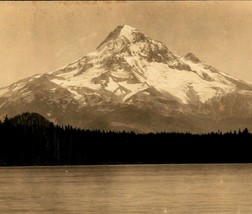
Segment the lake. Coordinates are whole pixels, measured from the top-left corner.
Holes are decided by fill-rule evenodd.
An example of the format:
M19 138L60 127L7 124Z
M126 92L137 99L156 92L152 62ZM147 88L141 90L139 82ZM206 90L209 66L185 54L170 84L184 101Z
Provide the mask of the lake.
M0 213L8 214L11 213L24 213L28 214L41 213L45 214L50 213L61 213L69 214L74 213L78 214L82 213L89 214L93 213L100 214L123 214L142 213L146 214L185 213L215 213L232 213L237 214L242 213L252 213L252 165L240 164L242 165L125 165L61 167L20 167L0 168Z

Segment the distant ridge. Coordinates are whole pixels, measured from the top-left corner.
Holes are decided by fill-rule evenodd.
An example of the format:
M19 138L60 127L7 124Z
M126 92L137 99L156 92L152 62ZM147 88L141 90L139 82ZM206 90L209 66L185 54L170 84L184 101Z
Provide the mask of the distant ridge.
M27 112L22 114L12 117L14 118L9 119L9 122L14 125L34 126L49 126L47 125L52 124L51 122L41 115L37 113L31 113Z

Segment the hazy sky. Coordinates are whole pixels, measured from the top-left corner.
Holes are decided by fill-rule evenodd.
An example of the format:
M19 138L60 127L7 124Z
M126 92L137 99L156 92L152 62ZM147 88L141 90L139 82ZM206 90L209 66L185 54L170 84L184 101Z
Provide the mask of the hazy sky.
M210 2L202 1L186 2L181 2L57 2L0 2L0 87L34 74L52 71L69 63L81 57L94 50L102 41L116 26L126 24L135 27L151 38L164 42L169 49L182 56L191 51L202 60L219 69L236 77L252 82L252 2L222 2Z

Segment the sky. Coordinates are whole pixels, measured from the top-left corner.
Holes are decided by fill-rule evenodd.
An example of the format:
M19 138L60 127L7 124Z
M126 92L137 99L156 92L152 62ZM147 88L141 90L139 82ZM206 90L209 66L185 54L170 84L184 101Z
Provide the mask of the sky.
M169 49L181 56L191 52L203 61L235 77L252 82L252 2L240 1L177 1L143 2L139 1L123 2L114 1L109 2L7 2L1 1L0 8L0 88L23 78L36 74L53 71L64 66L93 51L104 40L107 35L119 25L126 24L136 28L150 38L164 42Z

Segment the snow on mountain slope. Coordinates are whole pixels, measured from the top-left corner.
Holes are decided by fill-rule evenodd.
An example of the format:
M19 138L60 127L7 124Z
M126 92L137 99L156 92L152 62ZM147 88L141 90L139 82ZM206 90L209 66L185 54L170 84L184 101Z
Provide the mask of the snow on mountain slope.
M149 87L153 87L162 93L168 93L176 98L181 102L185 104L190 103L196 100L203 103L212 98L221 96L239 89L235 83L240 81L203 63L194 55L190 53L183 57L177 56L168 50L166 46L162 43L151 39L138 31L138 30L127 25L119 26L113 31L109 35L98 47L95 51L60 70L47 73L51 76L50 81L60 87L67 89L73 96L77 100L83 100L87 92L79 89L86 88L92 94L98 94L104 92L110 92L121 97L121 101L125 102L132 96L140 92L145 90ZM13 85L9 88L13 92L22 88L26 82ZM10 90L7 88L0 90L1 96ZM27 80L32 81L42 76L36 76ZM193 92L195 100L190 100Z
M173 53L160 41L153 40L132 27L126 25L118 27L110 33L100 45L93 52L58 70L41 75L36 75L14 83L7 87L0 88L0 113L11 111L16 113L22 110L37 110L57 121L62 117L69 120L70 115L76 119L90 108L96 108L96 113L90 117L90 123L94 116L118 110L118 106L133 106L150 111L158 111L162 115L177 114L208 114L212 111L214 115L223 115L224 110L231 116L241 111L229 106L229 112L226 105L236 101L244 107L243 112L247 111L248 115L252 115L252 85L233 77L210 66L203 62L191 53L181 57ZM113 124L122 124L122 121L113 122ZM219 101L224 107L219 108Z
M163 43L151 39L141 33L136 29L126 25L124 26L119 26L113 31L109 35L98 47L95 51L60 70L49 74L57 77L51 81L69 90L78 101L85 95L75 90L84 87L97 92L108 91L122 97L120 101L125 102L132 96L142 91L146 90L146 86L153 87L162 93L167 93L173 96L184 104L190 103L197 101L203 103L215 97L219 97L239 89L235 83L239 80L217 70L201 62L197 57L192 54L182 57L177 56L168 50L168 49ZM61 76L61 79L56 78Z

